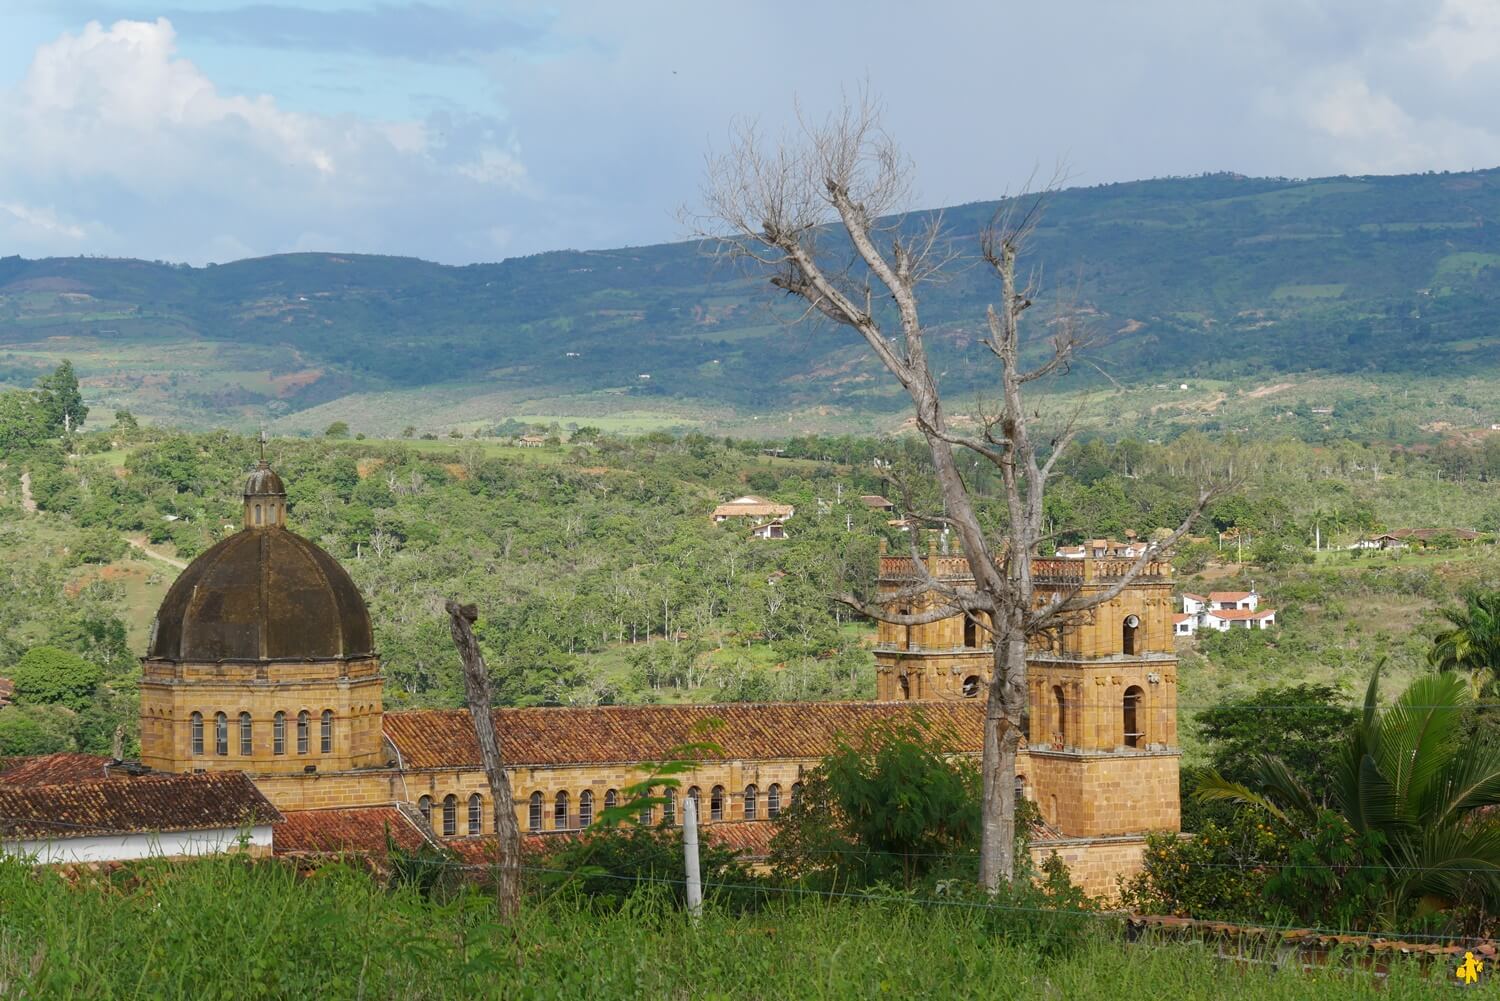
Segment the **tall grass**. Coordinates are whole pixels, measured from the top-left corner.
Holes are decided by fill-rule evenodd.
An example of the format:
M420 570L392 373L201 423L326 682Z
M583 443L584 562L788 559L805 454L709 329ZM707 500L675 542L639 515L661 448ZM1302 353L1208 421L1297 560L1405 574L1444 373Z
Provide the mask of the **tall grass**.
M434 902L407 891L388 891L356 870L331 866L305 877L286 865L218 859L187 865L147 864L122 877L71 884L57 874L0 860L0 997L9 998L836 998L893 997L1073 999L1211 998L1266 999L1354 997L1450 997L1451 989L1402 970L1383 986L1363 972L1300 973L1226 964L1199 946L1126 946L1100 925L1051 948L1028 933L1025 918L977 907L938 907L801 897L779 900L754 913L736 915L711 904L697 929L689 926L664 893L642 891L616 909L562 895L531 899L514 929L494 923L490 897L471 889Z

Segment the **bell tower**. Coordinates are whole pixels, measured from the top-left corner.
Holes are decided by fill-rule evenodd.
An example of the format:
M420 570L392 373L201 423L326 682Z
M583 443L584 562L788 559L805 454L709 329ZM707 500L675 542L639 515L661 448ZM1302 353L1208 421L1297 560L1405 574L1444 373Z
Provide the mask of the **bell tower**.
M1029 723L1024 760L1018 764L1017 782L1038 805L1044 821L1069 838L1107 837L1180 828L1179 750L1177 732L1177 665L1172 624L1171 564L1153 556L1128 585L1051 636L1033 638L1028 655ZM908 626L880 623L877 638L877 698L888 701L985 699L993 665L991 639L986 623L955 615L931 624ZM926 555L891 555L882 541L878 584L881 598L914 615L931 605L915 561L929 578L963 586L974 582L968 559L933 534L926 542ZM1111 592L1134 567L1134 558L1107 556L1107 547L1072 558L1033 559L1035 595L1038 602Z
M1051 637L1035 637L1028 658L1030 721L1028 752L1043 819L1069 836L1086 837L1121 835L1150 830L1177 830L1180 824L1179 759L1177 732L1177 666L1172 625L1171 565L1163 559L1151 559L1130 584ZM1081 559L1036 559L1032 565L1038 600L1094 595L1114 589L1132 568L1134 559L1085 557Z

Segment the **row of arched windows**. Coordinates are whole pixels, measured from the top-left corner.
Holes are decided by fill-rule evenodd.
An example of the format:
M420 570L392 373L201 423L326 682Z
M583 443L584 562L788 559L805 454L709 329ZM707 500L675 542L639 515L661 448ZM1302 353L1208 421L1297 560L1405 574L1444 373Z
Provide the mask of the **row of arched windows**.
M595 796L590 789L578 794L576 804L567 790L556 792L550 799L552 821L550 829L556 831L577 830L589 827L595 819ZM702 812L701 791L698 786L689 786L685 796L693 801L700 821L719 822L726 820L729 797L723 785L715 785L710 790L707 816ZM535 791L529 797L527 830L532 833L543 832L549 800L541 791ZM762 820L762 792L756 784L745 786L743 794L743 820ZM764 792L764 819L775 819L783 811L783 789L774 782ZM677 789L668 787L659 798L662 808L662 822L668 825L678 824ZM655 824L655 803L645 803L639 809L637 820L642 825ZM606 810L615 808L619 803L617 790L611 789L604 793L603 806ZM801 794L801 782L791 785L788 806L795 803Z
M454 836L458 835L459 813L459 801L457 795L449 794L441 802L441 828L433 823L433 801L431 796L424 795L418 799L418 808L427 822L440 832L442 836ZM480 793L473 793L468 797L466 822L467 834L473 836L482 834L484 802Z
M226 757L230 752L231 727L229 718L225 712L216 712L213 717L214 754ZM238 755L252 756L254 748L254 722L250 713L243 711L238 715L237 726ZM311 752L312 715L308 710L301 710L295 718L296 754L307 754ZM327 754L333 753L334 735L334 712L326 708L319 717L318 753ZM287 713L279 711L274 714L272 722L272 752L276 755L287 754ZM205 721L203 713L194 711L190 716L191 754L205 755Z

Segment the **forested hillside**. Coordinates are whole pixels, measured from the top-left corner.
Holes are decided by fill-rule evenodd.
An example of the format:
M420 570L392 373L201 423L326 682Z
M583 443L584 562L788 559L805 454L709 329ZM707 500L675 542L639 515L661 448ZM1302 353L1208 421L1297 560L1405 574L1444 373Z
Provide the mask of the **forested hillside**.
M332 414L372 431L393 433L408 422L473 428L514 418L567 414L619 421L621 427L745 425L756 419L891 413L899 401L845 332L782 325L787 318L762 282L713 260L694 242L608 251L551 253L493 264L447 267L411 259L299 253L200 268L108 259L0 260L0 382L26 386L65 354L79 365L90 401L173 422L251 424L269 418L288 430L321 429ZM1095 331L1113 341L1096 358L1121 383L1150 385L1185 380L1267 380L1286 373L1422 376L1495 373L1500 349L1500 170L1471 173L1294 180L1215 175L1070 189L1051 196L1029 262L1044 281L1033 336L1045 334L1047 308L1061 297L1084 308ZM960 260L922 300L950 390L969 395L985 386L979 332L992 284L974 263L975 234L997 207L983 202L944 212ZM1105 383L1093 368L1081 368L1064 387Z

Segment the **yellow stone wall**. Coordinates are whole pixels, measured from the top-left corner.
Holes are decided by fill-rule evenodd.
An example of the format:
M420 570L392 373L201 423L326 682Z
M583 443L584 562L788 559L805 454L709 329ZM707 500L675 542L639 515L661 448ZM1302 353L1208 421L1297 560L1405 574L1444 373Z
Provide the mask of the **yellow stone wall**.
M1067 867L1072 880L1090 895L1101 899L1107 904L1118 903L1120 880L1128 881L1143 870L1146 842L1143 836L1096 839L1065 839L1034 842L1029 849L1034 864L1039 867L1055 854Z
M240 770L252 773L304 772L310 764L320 773L386 765L382 728L382 682L376 657L359 660L306 663L259 662L210 664L145 661L141 686L141 743L143 764L163 771ZM215 752L215 715L223 711L229 722L229 753L221 755ZM275 755L273 740L274 715L278 711L286 713L285 754ZM241 755L239 716L248 711L252 722L252 754ZM204 723L203 754L192 753L191 715L201 712ZM333 710L332 753L321 752L321 714ZM304 710L309 713L308 752L298 753L297 717Z
M1179 759L1178 751L1080 754L1051 752L1032 748L1027 755L1027 780L1044 821L1069 837L1115 836L1152 831L1177 831L1180 826Z

